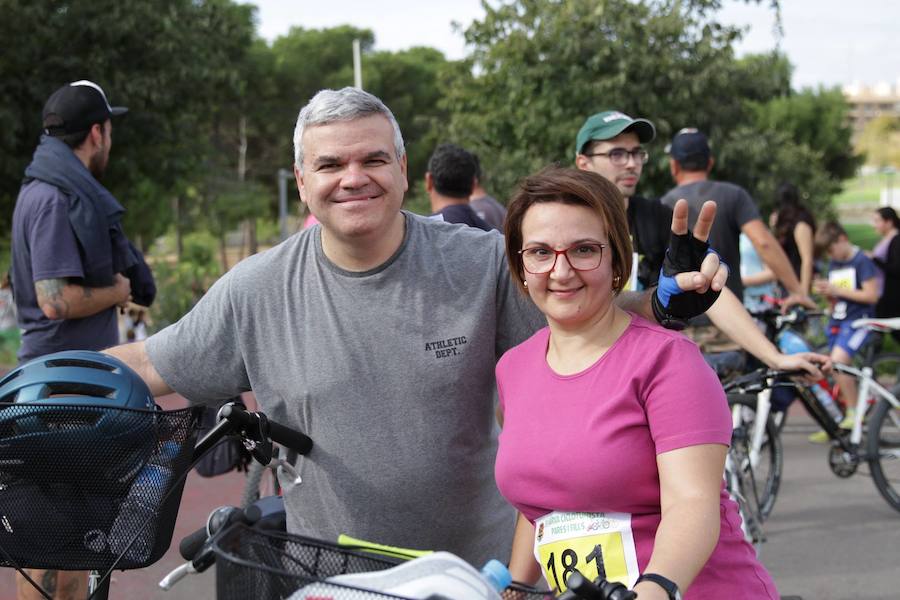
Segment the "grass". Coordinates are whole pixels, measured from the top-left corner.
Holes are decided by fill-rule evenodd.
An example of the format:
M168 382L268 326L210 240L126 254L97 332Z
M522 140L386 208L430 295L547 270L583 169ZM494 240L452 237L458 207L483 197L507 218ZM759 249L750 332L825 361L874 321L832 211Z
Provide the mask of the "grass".
M881 191L885 187L886 183L885 175L877 173L858 177L846 181L843 191L834 197L833 202L835 206L850 204L879 204ZM895 181L894 186L900 183Z
M843 225L851 242L864 250L872 250L881 237L879 235L871 225L867 224L844 223Z

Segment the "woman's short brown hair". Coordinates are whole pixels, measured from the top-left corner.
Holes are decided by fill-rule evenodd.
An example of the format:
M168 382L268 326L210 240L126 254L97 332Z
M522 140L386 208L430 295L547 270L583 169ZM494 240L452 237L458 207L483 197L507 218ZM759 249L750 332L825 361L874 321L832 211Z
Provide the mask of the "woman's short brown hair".
M632 247L623 198L617 187L599 174L572 168L549 167L524 179L520 184L509 205L505 224L505 241L510 273L515 283L523 293L527 293L524 283L522 259L519 252L522 248L522 225L526 211L535 204L553 202L587 207L599 214L607 231L608 242L612 255L613 291L617 295L628 282L632 268Z

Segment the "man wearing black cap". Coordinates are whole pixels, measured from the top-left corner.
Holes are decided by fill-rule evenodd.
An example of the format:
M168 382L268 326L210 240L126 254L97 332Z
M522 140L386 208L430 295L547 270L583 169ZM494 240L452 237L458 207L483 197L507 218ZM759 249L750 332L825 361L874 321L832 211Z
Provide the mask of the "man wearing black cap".
M675 135L668 149L670 156L670 173L678 186L660 198L661 202L671 208L681 198L687 199L689 206L689 222L693 223L697 218L701 205L707 200L715 200L717 207L717 217L710 233L709 242L720 254L730 270L727 285L738 298L743 298L743 285L741 281L739 239L741 232L745 233L762 259L772 270L790 294L788 304L797 302L814 306L803 291L786 255L780 245L764 224L754 200L746 190L734 184L709 180L709 174L714 164L707 137L695 128L684 128Z
M12 255L11 276L22 340L18 356L20 363L54 352L73 349L101 350L119 343L116 307L127 305L133 294L141 304L149 305L155 293L152 277L140 254L125 237L120 222L124 209L98 181L107 167L112 140L112 117L125 113L127 108L110 106L102 89L93 82L83 80L64 85L52 94L43 108L43 135L26 172L15 207L12 230ZM48 571L35 574L45 589L54 590L58 599L86 596L86 574ZM20 586L20 599L35 591L26 584Z

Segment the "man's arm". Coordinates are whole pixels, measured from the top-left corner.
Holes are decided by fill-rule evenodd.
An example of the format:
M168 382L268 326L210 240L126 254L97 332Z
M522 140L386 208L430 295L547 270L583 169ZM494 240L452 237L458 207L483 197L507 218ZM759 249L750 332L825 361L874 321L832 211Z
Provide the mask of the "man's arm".
M105 353L115 357L122 361L136 372L149 387L154 397L173 393L173 391L159 374L151 362L146 352L145 343L142 341L113 347L103 351Z
M130 298L130 281L121 274L116 274L113 285L99 288L83 286L66 279L59 278L39 280L34 284L39 307L47 318L52 320L81 318L93 315L113 306L126 304Z
M806 296L802 289L799 281L783 249L760 219L754 219L744 224L741 228L743 233L747 235L762 260L774 273L791 295L798 296Z
M785 370L803 369L818 379L823 376L814 363L827 365L828 357L811 353L803 353L787 355L781 353L775 345L761 332L744 306L728 288L722 290L718 299L706 313L714 325L745 350L770 367Z

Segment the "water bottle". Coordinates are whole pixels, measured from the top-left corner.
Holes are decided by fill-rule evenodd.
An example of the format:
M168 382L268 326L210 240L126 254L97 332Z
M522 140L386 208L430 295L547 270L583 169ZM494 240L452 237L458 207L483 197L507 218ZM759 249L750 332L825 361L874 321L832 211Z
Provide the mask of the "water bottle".
M118 555L124 553L125 559L140 563L147 561L153 550L156 526L155 522L165 494L170 485L173 474L169 466L170 462L178 453L178 445L174 442L170 441L163 444L160 449L158 462L150 461L138 472L113 524L108 539L111 551ZM134 543L128 547L134 537Z
M828 389L827 381L823 380L807 386L832 419L836 422L840 422L843 418L840 409L835 402ZM785 330L778 336L778 345L780 350L786 354L793 354L810 351L808 344L797 334L789 330Z
M808 386L819 402L825 409L828 414L836 423L840 423L843 418L840 408L835 402L827 388L827 383L824 379L814 384Z
M448 552L436 552L382 571L340 575L329 578L325 581L305 586L290 596L289 600L319 600L341 596L342 586L370 591L370 595L362 591L353 595L360 600L373 600L384 598L377 592L381 592L417 600L465 599L470 600L500 600L502 591L511 583L511 575L503 564L495 560L489 561L480 572L460 558Z

